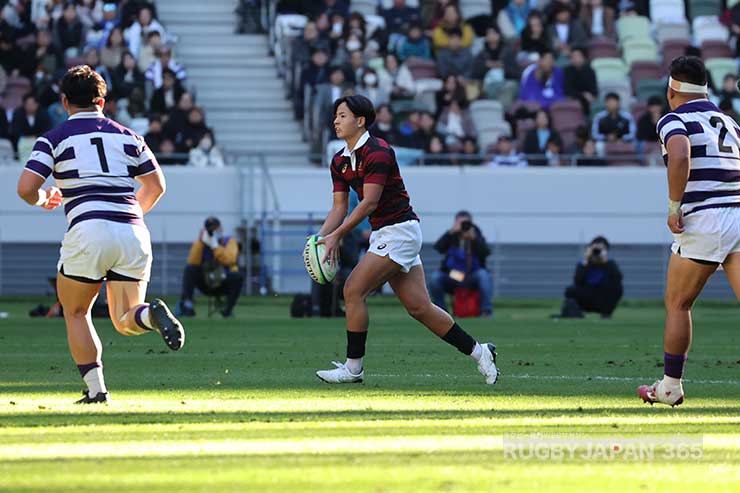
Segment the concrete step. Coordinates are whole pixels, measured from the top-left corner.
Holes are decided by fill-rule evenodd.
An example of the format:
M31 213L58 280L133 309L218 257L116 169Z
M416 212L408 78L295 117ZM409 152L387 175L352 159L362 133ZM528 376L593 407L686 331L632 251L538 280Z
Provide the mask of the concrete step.
M263 100L253 98L245 99L231 99L222 95L214 96L198 93L198 103L206 108L207 112L213 109L230 109L233 111L254 111L261 110L285 112L292 111L292 103L284 98L263 99Z
M235 23L225 24L194 24L190 21L186 22L169 22L165 21L166 28L179 36L180 41L192 37L198 37L202 38L212 35L228 35L234 33Z
M271 121L266 121L262 119L254 119L249 117L249 115L245 115L240 119L236 121L228 119L221 119L210 113L207 116L208 125L217 128L222 132L227 132L231 129L237 129L240 131L258 134L263 133L289 134L291 136L300 132L300 125L290 117L290 119Z
M187 60L183 59L187 66L210 67L233 67L258 68L269 68L276 74L276 68L274 59L266 57L243 57L231 55L223 55L219 53L215 53L211 52L210 54L191 54L187 56Z
M233 10L226 11L214 11L206 10L202 12L196 13L181 11L171 11L166 13L162 18L166 22L167 26L175 24L191 24L195 22L199 24L229 24L234 26L237 18Z
M293 119L292 112L265 110L256 109L249 112L250 113L236 112L225 105L220 107L209 107L207 115L208 121L212 119L220 119L223 121L227 121L236 125L243 121L249 121L262 122L266 125L271 125L277 122L285 122L290 121L299 126L303 124Z
M258 58L265 57L269 59L268 52L266 47L250 45L230 44L226 42L222 44L213 44L209 42L201 44L190 44L178 43L176 50L178 58L203 57L209 57L215 54L219 56L228 56L244 58Z
M203 2L191 0L180 1L174 2L167 2L157 1L157 9L160 17L166 18L169 14L185 13L193 15L200 15L205 13L216 12L222 13L224 12L233 13L237 6L237 2L233 1L223 2L225 1L215 1Z
M259 98L285 98L285 92L281 84L276 84L265 87L264 85L254 84L248 79L226 78L214 78L196 79L189 79L195 83L199 94L219 92L222 97L224 96L223 91L228 91L228 97L234 97L241 98L243 94L251 94ZM234 94L234 92L239 92L239 94Z
M188 77L201 79L212 78L249 80L260 86L269 83L263 79L265 73L271 85L279 85L283 80L278 81L276 74L276 69L272 67L265 69L259 69L243 67L218 67L192 66L187 64Z

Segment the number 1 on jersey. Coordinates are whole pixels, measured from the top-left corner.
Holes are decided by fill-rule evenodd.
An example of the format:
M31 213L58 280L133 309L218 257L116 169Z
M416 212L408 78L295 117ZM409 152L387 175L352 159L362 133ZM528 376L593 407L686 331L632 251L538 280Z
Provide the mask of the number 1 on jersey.
M109 172L109 168L105 152L102 138L98 137L89 139L92 145L96 146L98 155L100 162L101 168L103 172Z

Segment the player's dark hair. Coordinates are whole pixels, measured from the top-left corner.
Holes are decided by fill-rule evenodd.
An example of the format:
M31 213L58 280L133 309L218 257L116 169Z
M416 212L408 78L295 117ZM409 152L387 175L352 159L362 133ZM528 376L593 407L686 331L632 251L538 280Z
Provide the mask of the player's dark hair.
M376 116L375 110L371 101L367 97L360 95L350 95L352 96L341 97L334 102L334 109L333 113L335 117L339 107L342 103L346 104L355 117L365 117L365 123L364 128L368 128L371 127L375 120Z
M61 80L61 91L67 99L70 105L82 108L93 106L98 99L107 97L107 87L105 81L100 75L87 65L79 65L69 69Z
M695 56L679 56L672 61L669 70L671 77L678 81L699 85L703 85L707 84L707 72L702 60Z

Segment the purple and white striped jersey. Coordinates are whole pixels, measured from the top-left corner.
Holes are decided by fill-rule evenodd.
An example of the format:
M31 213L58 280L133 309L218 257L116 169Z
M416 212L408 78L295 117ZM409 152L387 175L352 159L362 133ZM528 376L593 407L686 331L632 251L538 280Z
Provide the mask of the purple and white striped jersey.
M81 112L73 115L62 124L38 138L25 168L45 179L52 175L63 196L63 205L70 229L79 222L91 219L99 219L132 224L143 224L143 213L134 193L135 177L155 172L158 168L158 163L142 138L129 129L97 112Z
M682 199L682 210L685 216L701 210L717 208L740 207L740 128L731 117L727 116L713 103L704 99L698 99L686 103L661 118L657 124L657 131L662 147L664 162L669 163L665 145L673 135L686 135L690 141L690 172L686 189Z

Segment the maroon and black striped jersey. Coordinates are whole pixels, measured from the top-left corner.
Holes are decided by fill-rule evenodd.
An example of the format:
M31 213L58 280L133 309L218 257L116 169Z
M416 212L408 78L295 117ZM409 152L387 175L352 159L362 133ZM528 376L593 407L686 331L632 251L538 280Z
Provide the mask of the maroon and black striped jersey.
M394 152L388 143L381 139L370 136L365 143L354 151L356 163L354 171L349 156L340 151L333 158L330 166L334 192L349 192L350 186L357 193L359 200L363 201L363 187L365 183L379 184L384 186L377 208L368 217L373 230L377 230L385 226L412 220L420 220L411 207L410 198L405 187Z

